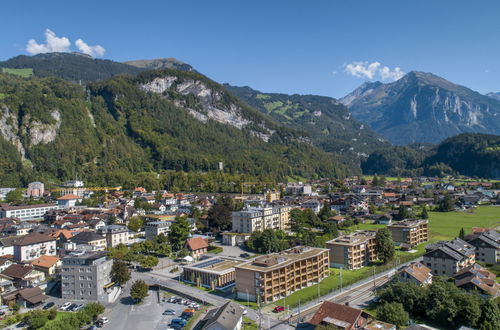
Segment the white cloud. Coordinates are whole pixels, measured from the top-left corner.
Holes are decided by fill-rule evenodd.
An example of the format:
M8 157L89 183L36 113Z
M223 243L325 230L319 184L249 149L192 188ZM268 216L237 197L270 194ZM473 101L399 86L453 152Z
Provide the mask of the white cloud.
M26 49L27 52L33 55L35 54L53 52L66 52L70 51L69 46L70 48L71 43L68 38L64 37L58 38L54 32L49 29L46 29L45 34L45 43L38 44L34 39L29 40Z
M58 52L70 52L71 41L65 37L58 37L54 32L49 29L46 29L45 34L45 43L39 43L34 39L29 40L26 46L26 51L32 55L41 53ZM87 54L94 57L101 57L105 54L105 49L99 45L91 46L86 43L81 39L76 39L75 45L80 52Z
M101 57L105 54L105 49L101 46L99 45L91 46L86 43L81 39L77 39L75 43L76 47L80 50L80 52L87 54L93 57Z
M375 79L379 79L383 81L392 81L397 80L404 76L405 72L401 71L401 67L395 67L393 70L386 66L382 66L381 62L374 62L370 63L366 61L357 61L344 65L344 72L350 75L361 78Z

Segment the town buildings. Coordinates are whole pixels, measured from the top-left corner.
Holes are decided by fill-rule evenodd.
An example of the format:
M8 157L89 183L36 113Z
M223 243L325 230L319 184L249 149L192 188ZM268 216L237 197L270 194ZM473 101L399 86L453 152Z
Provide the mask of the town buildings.
M78 251L70 254L62 259L62 269L61 273L62 287L62 298L66 300L83 300L96 301L104 303L110 302L106 290L107 284L110 284L110 273L113 261L107 258L107 252L103 251L91 251L93 252Z
M281 252L257 257L254 260L235 266L236 274L236 287L237 297L242 300L257 301L264 303L269 303L282 298L296 291L311 285L318 283L328 275L329 271L329 253L328 249L299 246Z
M92 231L84 231L78 233L69 240L72 242L78 244L82 244L91 246L93 249L98 250L102 250L106 249L107 245L107 243L106 238Z
M238 330L242 329L243 319L243 308L238 304L229 300L229 301L222 306L218 308L210 310L206 315L201 322L201 329L206 330Z
M450 241L441 241L434 244L430 244L426 246L426 252L423 257L424 264L431 269L434 275L443 275L451 277L461 270L474 264L475 262L475 250L473 246L458 238L456 238Z
M477 264L474 264L461 270L454 275L455 284L456 286L467 290L478 291L483 294L495 297L499 296L500 285L496 279L496 275L489 271L483 267Z
M169 221L149 221L151 222L147 222L144 226L145 236L146 239L151 240L155 238L157 236L162 233L167 236L171 223L173 222Z
M361 230L363 231L357 231L347 235L340 236L330 241L326 242L326 246L329 250L330 264L333 267L349 269L353 270L358 269L369 264L369 263L378 259L378 258L375 248L375 243L376 231Z
M27 188L26 195L29 197L39 198L43 196L44 192L44 184L40 182L33 182L29 183Z
M413 220L406 220L395 222L387 226L391 233L393 241L397 243L403 244L407 244L412 247L421 243L429 241L428 240L429 235L428 230L428 220L421 219L417 219Z
M466 241L475 248L476 252L476 260L484 262L490 264L496 264L500 262L500 234L495 230L489 230L487 231L473 234L465 237Z
M208 240L201 237L194 237L186 240L186 247L190 253L191 257L194 259L198 259L202 256L207 253L208 245Z
M400 270L399 274L399 278L401 282L407 281L412 282L418 285L424 286L432 283L432 273L431 269L425 266L419 262L414 262Z

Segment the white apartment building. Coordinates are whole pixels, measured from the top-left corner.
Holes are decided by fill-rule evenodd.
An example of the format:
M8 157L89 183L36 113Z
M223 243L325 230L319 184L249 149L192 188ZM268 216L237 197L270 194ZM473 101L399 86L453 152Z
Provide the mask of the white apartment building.
M241 233L252 233L256 231L262 231L266 229L276 229L287 230L289 225L289 215L291 208L290 206L268 207L249 207L241 211L232 213L232 232Z
M21 221L30 220L35 220L42 219L46 212L53 210L58 208L56 204L38 204L34 205L12 206L4 206L0 208L0 218L8 218L12 217L20 219Z
M55 256L56 254L56 239L47 235L42 234L38 233L31 233L17 239L13 241L14 253L14 259L18 262L23 262L35 259L42 255Z
M106 238L106 243L108 248L113 247L121 243L127 245L129 242L129 237L128 228L124 226L116 225L108 225L98 229L98 233Z

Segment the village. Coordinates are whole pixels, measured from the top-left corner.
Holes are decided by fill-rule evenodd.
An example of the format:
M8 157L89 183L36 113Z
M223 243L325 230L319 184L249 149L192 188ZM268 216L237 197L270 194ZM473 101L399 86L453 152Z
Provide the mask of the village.
M404 281L420 288L452 284L454 290L481 296L475 301L483 308L499 295L500 251L500 182L478 181L467 178L388 178L373 176L348 178L340 181L324 180L271 185L259 183L241 183L241 193L225 193L152 191L142 187L86 187L84 181L74 180L46 189L42 182L32 182L25 189L0 187L0 255L0 310L2 326L21 327L37 322L52 323L57 329L59 315L72 314L83 327L123 328L228 329L282 328L332 326L343 329L428 329L424 323L440 322L434 315L416 316L388 292ZM451 325L459 321L452 318L446 321Z

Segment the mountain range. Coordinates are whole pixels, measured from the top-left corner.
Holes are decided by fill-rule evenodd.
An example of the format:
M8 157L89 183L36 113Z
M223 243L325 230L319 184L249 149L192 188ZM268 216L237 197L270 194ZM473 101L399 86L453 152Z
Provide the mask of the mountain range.
M365 83L348 95L339 100L347 106L356 119L368 125L392 143L402 145L418 142L438 143L448 137L462 133L473 132L495 134L500 134L500 101L488 96L483 95L463 86L457 85L430 73L412 71L393 83L369 82Z
M324 96L268 93L245 87L222 85L197 72L192 66L172 58L130 61L125 63L96 59L77 53L51 53L32 56L19 56L0 63L7 73L0 74L0 183L4 184L43 178L54 181L78 177L97 184L140 184L137 173L157 173L167 169L192 173L216 171L222 161L225 173L273 181L295 177L304 178L337 177L361 173L360 165L365 172L382 174L435 172L445 165L447 173L464 171L455 163L449 165L440 157L439 147L392 147L390 142L400 144L418 141L435 142L463 131L498 132L498 111L500 102L430 74L414 72L391 84L367 83L340 100ZM477 150L478 159L494 160L498 156L496 140L484 137L489 142ZM498 175L497 170L470 165L478 170L469 174L483 176ZM447 145L476 143L483 138L478 134L474 139L450 140ZM25 80L15 74L29 76L28 71L35 76Z

